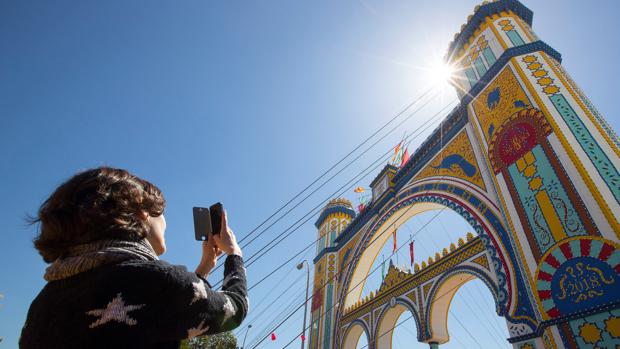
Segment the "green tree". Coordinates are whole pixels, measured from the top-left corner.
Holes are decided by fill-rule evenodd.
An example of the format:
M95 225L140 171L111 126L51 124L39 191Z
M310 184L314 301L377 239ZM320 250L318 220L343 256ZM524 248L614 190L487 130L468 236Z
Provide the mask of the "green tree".
M181 349L237 349L237 341L235 337L232 332L224 332L217 334L208 336L196 337L186 340L181 343Z

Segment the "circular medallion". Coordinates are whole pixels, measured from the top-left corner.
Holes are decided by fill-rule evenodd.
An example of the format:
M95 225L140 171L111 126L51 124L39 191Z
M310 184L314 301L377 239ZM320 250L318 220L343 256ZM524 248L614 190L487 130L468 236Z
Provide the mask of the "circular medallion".
M395 307L396 305L396 298L394 297L392 297L389 302L390 306L391 307Z
M549 318L555 318L605 305L614 302L620 292L620 251L615 243L601 238L584 236L567 239L560 242L550 249L543 257L537 269L536 276L537 295L544 311Z

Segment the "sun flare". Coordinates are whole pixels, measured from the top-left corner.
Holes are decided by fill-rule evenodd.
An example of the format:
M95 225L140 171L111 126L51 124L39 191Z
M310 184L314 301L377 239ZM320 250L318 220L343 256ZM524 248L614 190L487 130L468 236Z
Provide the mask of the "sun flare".
M454 78L455 68L443 62L439 62L429 67L428 72L428 80L434 85L448 85Z

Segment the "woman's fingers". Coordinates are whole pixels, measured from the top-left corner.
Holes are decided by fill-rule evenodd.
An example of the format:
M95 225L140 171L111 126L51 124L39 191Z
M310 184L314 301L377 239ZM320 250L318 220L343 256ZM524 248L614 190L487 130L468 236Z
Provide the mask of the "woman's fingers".
M223 213L221 216L221 233L223 232L227 232L228 228L227 221L227 213L226 209L223 209Z

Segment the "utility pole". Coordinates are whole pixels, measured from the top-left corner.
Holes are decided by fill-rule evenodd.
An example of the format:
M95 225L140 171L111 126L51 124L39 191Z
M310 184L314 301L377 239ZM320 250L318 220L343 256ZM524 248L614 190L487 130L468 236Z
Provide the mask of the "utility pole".
M304 308L304 314L302 331L301 338L302 339L301 344L301 349L304 349L305 339L306 320L307 314L308 292L309 294L309 280L310 276L309 267L307 260L303 261L297 265L297 269L300 270L303 268L304 263L306 264L307 268L307 281L306 292Z
M247 328L246 333L244 337L241 349L244 349L245 347L245 343L249 330L252 326L250 323Z

